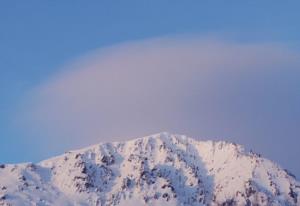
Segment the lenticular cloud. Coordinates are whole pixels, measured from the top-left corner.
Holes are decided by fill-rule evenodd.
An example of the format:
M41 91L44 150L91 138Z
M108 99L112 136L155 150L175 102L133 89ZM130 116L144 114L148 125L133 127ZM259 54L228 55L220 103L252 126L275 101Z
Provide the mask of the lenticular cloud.
M212 138L217 137L222 139L233 138L229 140L251 145L253 138L257 138L257 142L263 145L262 136L267 133L276 137L278 120L284 118L285 122L291 120L289 114L283 117L282 109L288 106L292 111L294 107L283 100L289 98L290 102L298 102L295 86L298 84L293 77L300 74L295 68L300 65L296 54L285 49L278 45L244 44L204 38L183 39L177 38L162 38L123 44L95 51L76 61L63 67L60 72L33 90L23 102L22 111L18 118L27 132L32 133L32 137L46 146L59 144L61 148L81 146L97 142L123 140L127 137L154 133L160 131L168 131ZM296 127L282 123L282 127L290 127L289 132L296 132Z

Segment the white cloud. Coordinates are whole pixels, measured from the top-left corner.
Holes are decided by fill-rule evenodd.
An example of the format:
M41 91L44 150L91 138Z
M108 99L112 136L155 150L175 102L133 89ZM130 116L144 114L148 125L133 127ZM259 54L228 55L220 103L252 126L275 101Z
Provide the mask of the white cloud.
M183 133L193 136L203 136L247 143L259 149L269 143L268 135L273 136L280 133L278 125L292 132L297 130L293 123L298 117L293 117L299 98L295 97L299 84L294 78L299 72L298 54L291 52L279 45L265 44L244 44L205 38L194 38L189 40L177 38L164 38L128 43L96 51L63 68L62 71L34 90L27 98L22 109L22 118L18 117L25 128L26 132L31 132L32 137L39 137L38 141L46 147L53 145L60 148L67 148L78 147L102 141L123 140L127 138L163 131Z

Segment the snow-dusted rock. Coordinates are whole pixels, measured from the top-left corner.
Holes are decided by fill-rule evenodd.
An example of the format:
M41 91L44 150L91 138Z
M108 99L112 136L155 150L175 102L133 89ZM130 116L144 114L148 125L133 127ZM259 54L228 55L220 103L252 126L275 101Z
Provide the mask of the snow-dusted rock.
M84 149L68 152L63 155L43 161L37 164L28 163L12 165L0 165L0 205L36 205L40 206L55 205L121 205L125 206L136 205L187 205L191 206L210 205L249 205L300 205L300 183L296 181L295 177L274 163L253 153L246 153L242 146L227 142L199 141L184 136L162 133L125 142L119 142L99 144Z

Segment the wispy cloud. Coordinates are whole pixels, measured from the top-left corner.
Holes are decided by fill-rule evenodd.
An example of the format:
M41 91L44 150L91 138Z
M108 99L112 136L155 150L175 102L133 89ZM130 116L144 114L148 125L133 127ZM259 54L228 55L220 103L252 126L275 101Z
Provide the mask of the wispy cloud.
M273 44L246 44L206 38L193 38L189 40L182 38L162 38L128 43L96 51L68 65L58 74L33 91L27 98L22 109L22 114L18 116L27 131L31 131L34 137L39 136L43 141L45 145L63 145L69 148L103 141L120 140L161 131L168 131L212 138L216 137L248 144L259 147L266 147L271 137L277 143L276 150L280 145L280 137L286 135L291 137L300 133L295 122L300 120L299 115L299 93L300 84L296 77L300 75L299 68L299 55L279 45ZM275 151L270 151L270 155L276 156Z

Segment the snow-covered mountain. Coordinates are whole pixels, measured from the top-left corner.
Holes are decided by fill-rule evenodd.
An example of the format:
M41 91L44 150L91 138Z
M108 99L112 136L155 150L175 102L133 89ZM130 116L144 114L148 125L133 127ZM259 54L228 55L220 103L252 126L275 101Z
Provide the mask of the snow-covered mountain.
M256 205L300 205L300 183L296 181L294 176L273 162L253 153L246 153L242 146L227 142L199 141L184 136L162 133L125 142L103 143L79 150L68 152L62 155L36 164L30 163L11 165L0 165L0 205L37 205L41 206L52 205L64 206L69 205L121 205L126 206L137 205L187 205L191 206L206 205L241 205L245 206Z

